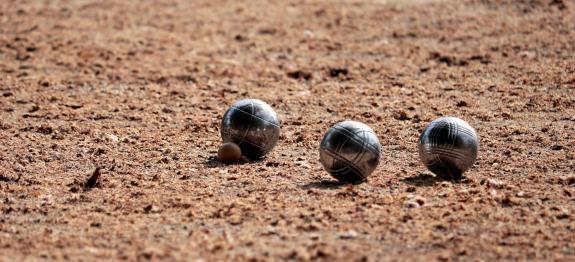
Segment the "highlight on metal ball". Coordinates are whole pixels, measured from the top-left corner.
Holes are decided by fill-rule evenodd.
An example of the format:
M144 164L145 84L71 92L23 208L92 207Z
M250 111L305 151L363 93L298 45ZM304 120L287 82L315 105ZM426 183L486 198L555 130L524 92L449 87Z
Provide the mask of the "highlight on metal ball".
M474 163L477 157L479 147L479 143L477 135L474 129L467 122L455 117L442 117L433 121L425 128L420 137L418 148L420 157L423 164L432 172L438 176L445 179L460 179L465 171L467 171Z
M280 124L276 113L269 104L257 99L246 99L235 102L224 114L221 124L221 136L224 143L228 142L232 142L238 145L241 149L242 154L249 159L257 159L262 157L271 151L277 143L280 133Z
M325 169L335 178L342 182L351 183L359 183L365 181L370 174L375 170L380 160L380 144L378 138L371 128L364 124L356 121L347 120L338 123L333 126L326 132L320 145L320 161Z

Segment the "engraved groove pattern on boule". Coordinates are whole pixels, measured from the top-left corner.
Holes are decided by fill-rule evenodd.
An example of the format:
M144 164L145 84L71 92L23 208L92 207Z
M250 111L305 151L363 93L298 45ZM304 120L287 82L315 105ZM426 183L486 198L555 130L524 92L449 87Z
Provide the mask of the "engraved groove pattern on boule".
M373 150L371 149L367 149L365 146L365 139L360 139L358 142L358 139L354 136L357 136L359 132L360 133L364 134L366 132L363 130L361 130L354 133L344 128L338 127L340 126L335 126L334 129L339 132L341 132L342 135L346 136L348 140L343 140L339 143L335 152L340 152L342 146L343 146L350 140L356 143L362 143L361 146L362 150L352 159L345 159L346 161L352 165L354 170L360 170L360 168L354 167L356 166L352 163L356 163L361 156L365 154L367 150ZM332 161L334 161L333 165L335 165L335 161L339 160L341 159L335 159ZM371 151L374 155L379 153ZM337 171L332 169L332 173L333 172Z
M341 132L349 138L357 142L361 142L361 139L356 138L356 136L357 134L350 131L344 128L337 126L332 127L334 128ZM368 147L374 151L371 152L376 153L379 151L379 148L377 148L373 145L369 144L367 144ZM375 136L375 134L373 131L367 130L361 130L357 132L364 132L369 133Z
M327 171L329 172L335 177L339 179L338 177L340 177L344 179L346 178L341 177L347 174L352 174L357 177L352 179L353 180L364 180L365 178L361 170L355 166L355 164L344 158L343 158L336 153L330 150L327 150L326 153L331 155L334 159L333 166L344 165L340 168L333 168L333 167L329 170Z
M339 132L342 132L342 135L346 136L348 140L345 140L341 141L338 146L338 147L335 152L339 152L342 146L344 146L349 139L356 143L361 143L361 147L362 149L354 159L348 160L352 163L354 163L359 158L361 154L366 154L364 153L368 150L374 150L370 152L374 154L379 154L379 152L377 152L377 149L373 149L373 145L372 145L367 144L367 146L371 148L366 148L366 143L365 138L361 139L357 139L356 137L358 133L362 133L362 134L366 132L365 130L361 130L354 133L344 128L337 127L333 127ZM375 135L372 131L370 133Z
M419 152L422 163L432 172L441 177L448 178L458 178L473 165L477 157L477 153L479 146L478 139L474 129L461 119L450 117L443 117L433 121L425 128L420 137L419 142Z
M337 165L337 160L346 164L341 168L337 169L333 168L327 171L329 172L335 177L343 176L343 175L351 173L356 176L356 178L352 180L364 180L365 178L362 174L362 172L351 162L346 159L342 158L336 153L329 149L328 150L327 148L325 153L329 154L333 157L334 161L332 165L333 166Z
M341 181L354 183L363 181L374 171L378 164L380 159L380 145L376 135L369 127L364 124L353 121L343 121L332 126L326 133L320 144L320 161L324 167L332 176Z
M255 118L259 119L268 123L275 126L279 127L279 125L263 118L259 117L255 115L254 116L253 110L254 112L254 106L252 102L250 109L251 107L252 113L249 113L244 110L243 109L232 106L233 107L239 111L240 111L244 113L248 114Z
M438 156L443 156L452 157L455 159L460 160L464 160L465 158L466 157L459 152L454 151L450 149L447 149L435 148L427 152Z

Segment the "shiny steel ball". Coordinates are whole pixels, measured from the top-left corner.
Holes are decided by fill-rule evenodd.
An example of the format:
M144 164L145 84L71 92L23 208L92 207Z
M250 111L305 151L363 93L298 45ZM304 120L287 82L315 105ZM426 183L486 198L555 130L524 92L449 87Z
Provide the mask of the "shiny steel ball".
M325 169L335 178L342 182L353 183L357 183L365 181L370 174L375 170L380 160L380 144L378 138L371 128L362 123L348 120L337 123L326 132L320 145L320 161Z
M425 128L420 137L418 149L422 163L432 172L438 176L445 179L460 179L463 173L469 169L474 163L477 157L479 142L475 131L467 122L455 117L442 117L433 121Z
M257 159L262 157L272 150L277 143L280 132L280 127L277 115L270 105L260 100L254 99L245 99L237 102L230 107L224 114L221 124L221 134L223 142L233 142L239 146L243 155L250 159Z

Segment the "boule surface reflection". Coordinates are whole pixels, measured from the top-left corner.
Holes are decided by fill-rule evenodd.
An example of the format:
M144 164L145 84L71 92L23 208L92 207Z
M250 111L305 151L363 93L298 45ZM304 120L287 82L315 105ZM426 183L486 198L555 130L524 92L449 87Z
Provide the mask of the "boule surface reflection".
M325 169L335 178L342 182L353 183L358 183L366 180L369 175L373 172L379 163L380 159L380 144L378 138L371 128L364 124L356 121L347 120L338 123L333 126L327 131L322 140L320 146L320 161Z
M467 122L455 117L442 117L433 121L425 128L420 137L419 142L418 149L421 161L429 170L438 176L447 179L460 179L465 171L467 171L474 163L477 157L479 146L478 138L475 130Z
M241 149L243 155L250 159L257 159L262 157L271 151L277 143L280 133L280 124L276 113L269 104L257 99L244 99L233 104L224 114L221 124L221 134L223 142L232 142L238 145Z

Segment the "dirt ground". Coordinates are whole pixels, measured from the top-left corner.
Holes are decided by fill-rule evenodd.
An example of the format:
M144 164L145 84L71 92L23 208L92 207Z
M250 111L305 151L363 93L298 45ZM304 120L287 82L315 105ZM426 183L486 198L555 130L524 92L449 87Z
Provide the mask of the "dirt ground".
M64 0L59 1L1 0L0 9L0 260L72 259L267 260L492 260L496 259L575 260L575 1L569 0L355 0L245 0L178 0L128 1ZM224 111L235 101L247 97L263 99L273 106L280 117L282 132L278 146L262 161L235 165L222 165L214 158L220 143L219 124ZM327 127L346 118L368 123L379 136L382 147L382 161L366 183L354 186L337 184L320 166L318 145ZM445 181L436 178L419 163L416 140L427 123L441 115L459 116L477 129L481 144L478 161L461 182ZM85 186L91 175L100 175Z

